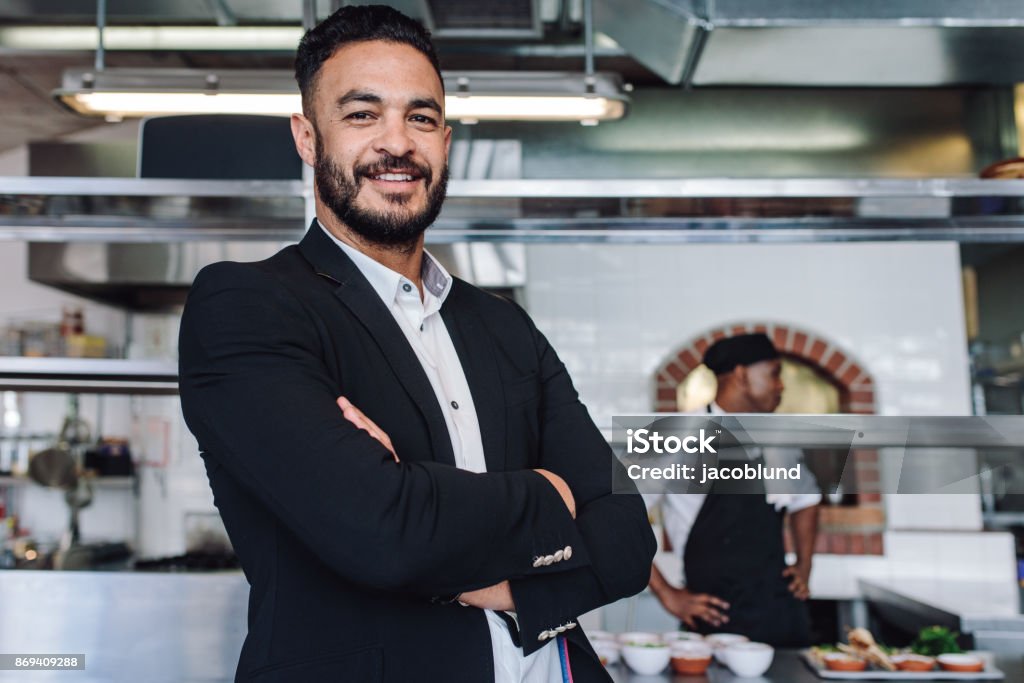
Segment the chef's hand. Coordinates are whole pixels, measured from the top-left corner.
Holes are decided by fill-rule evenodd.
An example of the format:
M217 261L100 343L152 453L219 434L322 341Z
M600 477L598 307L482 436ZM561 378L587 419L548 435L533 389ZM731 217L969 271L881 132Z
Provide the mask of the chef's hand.
M368 432L374 438L390 451L395 461L398 463L399 459L388 435L366 416L347 399L343 396L339 396L336 402L341 409L345 418L351 422L358 428Z
M782 576L790 579L788 586L789 591L798 599L802 601L806 600L810 597L809 586L809 576L810 572L809 568L805 568L798 565L787 566L782 573Z
M514 611L515 607L509 584L506 580L492 586L472 591L464 592L458 596L458 601L466 605L483 609L509 611Z
M559 493L573 518L576 519L576 507L574 497L567 483L558 475L543 469L533 470L545 477Z
M729 604L723 600L711 594L699 593L694 593L685 588L667 587L657 595L666 610L681 620L691 629L697 628L697 620L699 619L715 627L728 623L729 619L721 610L729 610Z

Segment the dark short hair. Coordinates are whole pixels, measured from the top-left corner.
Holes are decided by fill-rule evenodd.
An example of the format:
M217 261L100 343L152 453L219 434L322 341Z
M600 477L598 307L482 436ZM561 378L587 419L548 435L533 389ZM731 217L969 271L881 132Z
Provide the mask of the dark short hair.
M390 7L381 5L343 6L305 34L299 43L295 63L295 77L301 93L304 113L309 117L312 113L312 98L317 86L318 76L323 63L333 56L338 49L349 44L370 41L383 41L408 45L419 51L428 59L443 83L439 62L428 31L418 22Z

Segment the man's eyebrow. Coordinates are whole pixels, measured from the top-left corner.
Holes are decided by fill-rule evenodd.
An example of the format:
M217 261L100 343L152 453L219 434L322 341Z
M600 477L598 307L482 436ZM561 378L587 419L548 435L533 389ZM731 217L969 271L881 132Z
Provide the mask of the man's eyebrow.
M380 105L383 104L383 97L370 91L362 90L350 90L336 100L336 107L340 109L346 105L353 102L360 102ZM441 105L432 97L422 97L410 100L408 104L408 109L421 109L426 108L434 111L439 115L443 115L443 111Z
M444 114L440 105L433 97L428 97L424 98L415 98L409 102L410 109L419 109L424 108L433 110L439 115Z
M361 90L350 90L336 100L336 107L340 108L352 102L362 102L376 104L381 104L383 101L380 96L369 91Z

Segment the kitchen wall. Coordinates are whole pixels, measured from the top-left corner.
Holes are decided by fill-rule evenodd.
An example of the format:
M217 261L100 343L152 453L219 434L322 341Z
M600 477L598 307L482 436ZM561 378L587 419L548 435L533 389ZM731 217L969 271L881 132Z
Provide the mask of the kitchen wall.
M569 368L580 394L599 426L610 428L612 415L653 411L653 374L665 359L709 329L750 321L782 323L816 333L845 349L876 380L876 410L883 415L971 415L969 378L958 246L952 243L778 244L774 245L528 245L525 304ZM981 529L980 502L976 495L907 495L886 497L888 527L904 529Z

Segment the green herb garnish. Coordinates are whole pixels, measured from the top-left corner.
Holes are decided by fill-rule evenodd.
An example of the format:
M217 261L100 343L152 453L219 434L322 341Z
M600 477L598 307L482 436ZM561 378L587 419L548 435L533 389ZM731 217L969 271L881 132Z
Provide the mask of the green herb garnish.
M911 645L911 651L916 654L931 657L936 657L943 654L964 652L957 643L959 633L940 626L932 626L921 629L916 640Z

